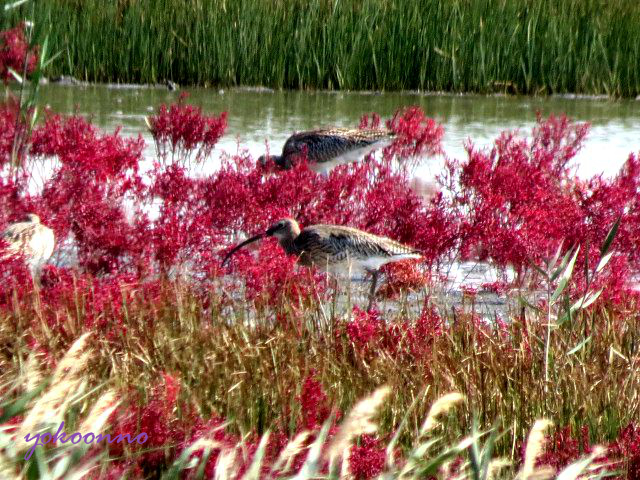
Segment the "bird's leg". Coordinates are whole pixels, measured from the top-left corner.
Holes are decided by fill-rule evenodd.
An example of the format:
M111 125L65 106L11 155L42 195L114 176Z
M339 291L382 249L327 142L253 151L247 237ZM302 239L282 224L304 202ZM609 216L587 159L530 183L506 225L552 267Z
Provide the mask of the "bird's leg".
M338 294L340 293L341 289L339 278L336 276L334 276L333 279L333 284L335 292Z
M378 271L376 270L371 272L372 276L372 280L371 287L369 295L369 303L366 311L370 311L373 305L375 297L375 293L377 284L378 276Z
M40 291L42 285L41 282L41 270L40 268L36 268L34 269L30 268L32 281L34 288L35 291Z
M339 284L337 276L331 275L331 280L333 292L331 308L332 308L331 316L335 319L340 292Z

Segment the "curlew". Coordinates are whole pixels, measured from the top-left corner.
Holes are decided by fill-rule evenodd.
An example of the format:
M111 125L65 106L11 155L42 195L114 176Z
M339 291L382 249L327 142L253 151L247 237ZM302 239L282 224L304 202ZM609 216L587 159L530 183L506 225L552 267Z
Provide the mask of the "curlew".
M23 255L33 277L36 278L39 271L44 264L51 256L53 252L55 243L54 231L42 224L38 215L31 213L26 215L23 220L9 225L2 234L2 239L9 245L6 249L7 253L2 258L6 258L13 255Z
M369 310L373 302L380 268L385 264L407 259L421 259L420 251L388 238L375 235L353 228L344 226L320 224L307 227L301 230L296 220L289 218L285 218L273 224L263 233L253 236L234 247L224 258L223 266L233 254L246 245L266 237L275 237L287 254L297 256L300 264L307 266L316 266L327 271L343 270L348 272L359 271L372 274L372 281L369 296Z
M355 162L377 149L385 147L391 144L394 134L391 130L383 129L362 129L329 128L317 130L298 132L289 137L285 143L281 155L262 155L257 161L264 166L271 160L281 169L290 169L298 160L306 155L310 168L318 173L326 173L338 165Z

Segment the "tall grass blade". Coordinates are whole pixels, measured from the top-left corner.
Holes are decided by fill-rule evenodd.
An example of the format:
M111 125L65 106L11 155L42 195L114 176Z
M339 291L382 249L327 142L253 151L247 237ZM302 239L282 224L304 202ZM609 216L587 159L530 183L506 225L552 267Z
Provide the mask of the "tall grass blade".
M563 270L557 287L550 299L551 303L555 302L559 297L567 286L573 272L573 270L580 248L579 246L573 254L569 262Z
M623 216L619 216L617 220L616 220L608 233L606 238L601 248L600 252L602 256L606 255L609 251L610 248L617 233L622 217Z

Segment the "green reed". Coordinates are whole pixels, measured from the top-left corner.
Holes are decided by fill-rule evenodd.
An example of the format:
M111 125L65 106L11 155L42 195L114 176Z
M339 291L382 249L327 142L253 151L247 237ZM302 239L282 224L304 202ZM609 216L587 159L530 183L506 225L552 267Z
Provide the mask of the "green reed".
M164 0L120 0L112 3L95 0L47 0L40 2L35 20L36 27L50 29L52 51L63 50L63 59L50 66L49 75L67 74L88 81L155 82L170 80L185 84L214 85L261 85L278 88L380 89L414 89L443 91L504 92L533 94L576 93L633 96L640 94L640 36L636 34L640 19L640 3L622 0L458 0L447 2L428 0L206 0L176 2ZM1 20L6 28L20 19L20 12L12 11Z

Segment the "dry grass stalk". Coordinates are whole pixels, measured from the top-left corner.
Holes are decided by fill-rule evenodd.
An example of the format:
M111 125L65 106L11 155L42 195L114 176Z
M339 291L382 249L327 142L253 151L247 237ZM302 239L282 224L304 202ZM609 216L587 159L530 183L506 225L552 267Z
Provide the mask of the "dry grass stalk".
M331 461L343 455L343 452L349 448L353 439L359 435L373 433L377 430L377 426L372 420L384 400L390 392L390 388L386 386L378 389L368 397L358 402L352 409L347 416L327 450L327 456Z
M423 435L434 429L439 423L436 418L449 411L456 404L464 401L465 397L461 394L457 392L452 392L441 397L431 406L426 419L421 428L420 434Z

